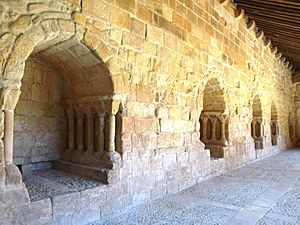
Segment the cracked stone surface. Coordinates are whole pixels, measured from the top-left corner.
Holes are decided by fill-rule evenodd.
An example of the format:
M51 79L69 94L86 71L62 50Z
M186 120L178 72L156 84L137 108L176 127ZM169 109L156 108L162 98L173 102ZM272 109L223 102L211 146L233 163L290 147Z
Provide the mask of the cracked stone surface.
M300 225L300 150L287 150L276 155L235 170L203 182L196 185L179 193L121 210L117 213L105 216L100 220L89 225L111 225L116 224L120 225L152 224L159 225L176 224L224 224L231 225L235 224L280 225Z
M50 169L45 169L43 170L38 170L34 171L32 175L28 175L23 178L23 180L28 190L31 201L37 201L43 199L73 192L76 192L96 187L104 184L85 178L77 175L71 174L56 170Z

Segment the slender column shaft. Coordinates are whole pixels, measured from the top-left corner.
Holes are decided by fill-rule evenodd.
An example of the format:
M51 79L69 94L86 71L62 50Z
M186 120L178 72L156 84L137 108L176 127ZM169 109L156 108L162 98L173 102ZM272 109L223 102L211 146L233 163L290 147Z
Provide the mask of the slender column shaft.
M68 122L68 149L70 150L74 150L74 115L69 115Z
M260 125L260 135L261 137L265 135L264 134L263 122L261 122Z
M14 163L13 162L13 136L14 118L14 111L12 110L4 110L4 149L5 163L6 165Z
M217 120L218 119L214 118L212 120L212 140L216 140L216 124Z
M114 152L115 150L115 115L110 115L109 118L109 133L108 150L110 152Z
M207 140L207 118L204 117L203 120L203 124L202 122L203 128L203 139L206 140Z
M77 118L76 124L77 122L76 131L76 150L83 150L83 137L84 139L83 134L83 118L81 117L82 118Z
M226 130L225 132L226 126L226 122L227 121L223 120L221 122L221 138L222 140L226 140Z
M88 151L93 152L94 152L94 119L92 115L90 115L87 117L87 121L88 125L87 123L88 128L87 133L88 131L87 141Z
M98 126L97 127L97 132L96 130L97 134L96 136L97 138L96 143L96 147L97 149L95 150L101 154L103 153L105 148L104 131L105 124L104 117L99 116Z
M256 121L257 120L253 119L252 123L253 137L256 137L256 128L255 130Z

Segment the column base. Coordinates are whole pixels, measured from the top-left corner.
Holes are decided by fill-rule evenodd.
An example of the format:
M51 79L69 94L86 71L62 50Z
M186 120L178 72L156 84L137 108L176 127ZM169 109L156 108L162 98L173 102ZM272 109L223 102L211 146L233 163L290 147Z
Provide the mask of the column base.
M6 178L5 181L6 185L21 186L22 184L22 176L17 166L13 164L7 164L9 165L5 165Z
M103 154L103 159L106 160L107 160L113 163L121 161L121 157L119 153L115 151L108 151L110 152L105 152L104 156Z

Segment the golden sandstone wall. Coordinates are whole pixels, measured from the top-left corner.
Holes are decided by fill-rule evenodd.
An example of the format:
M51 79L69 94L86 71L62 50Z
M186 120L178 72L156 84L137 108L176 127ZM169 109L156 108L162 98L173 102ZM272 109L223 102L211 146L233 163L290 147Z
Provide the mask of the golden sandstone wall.
M22 82L21 93L15 112L14 146L14 163L25 165L31 163L45 161L56 160L60 158L60 152L65 148L65 124L63 108L62 109L61 101L64 89L63 80L59 80L59 76L56 75L56 72L36 60L29 59L26 64L24 75Z
M88 102L98 98L112 100L113 104L111 113L115 114L119 111L122 117L120 135L121 141L116 147L122 158L110 175L110 184L105 193L107 207L120 207L179 191L213 175L219 174L225 170L240 166L253 160L276 152L292 145L289 133L289 114L293 115L293 94L290 70L283 64L276 53L264 42L262 33L257 34L254 30L236 10L233 4L223 6L216 0L115 0L99 1L84 0L38 1L0 1L1 28L0 33L0 63L2 95L2 110L14 109L17 101L18 90L29 75L25 73L23 78L25 63L28 57L38 51L50 49L46 57L50 67L55 68L55 54L51 54L53 47L64 42L59 59L70 58L71 47L76 43L84 46L105 65L106 69L90 72L94 65L93 59L76 62L86 69L78 70L74 61L70 60L57 67L58 73L69 77L76 73L69 81L73 98ZM210 112L212 108L227 120L226 145L222 147L223 156L216 159L209 157L211 153L200 140L200 118L203 108L204 90L208 90L205 104ZM262 140L263 148L256 150L251 135L251 123L253 115L253 102L256 95L259 99L261 106ZM271 113L278 122L278 144L273 147L271 143ZM75 51L71 54L80 60L80 54ZM3 130L3 114L1 114L1 130ZM22 104L24 91L18 104ZM1 152L5 151L1 143ZM1 166L5 163L1 158ZM1 180L5 180L4 172Z

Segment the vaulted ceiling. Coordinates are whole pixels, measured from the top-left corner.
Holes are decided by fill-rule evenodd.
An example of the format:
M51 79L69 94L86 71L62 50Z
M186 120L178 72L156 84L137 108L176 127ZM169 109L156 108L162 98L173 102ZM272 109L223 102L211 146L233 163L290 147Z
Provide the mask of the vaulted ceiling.
M238 7L239 8L244 9L248 17L256 22L258 28L263 31L267 38L271 39L273 46L276 46L279 50L293 66L294 70L300 72L300 0L234 0Z

